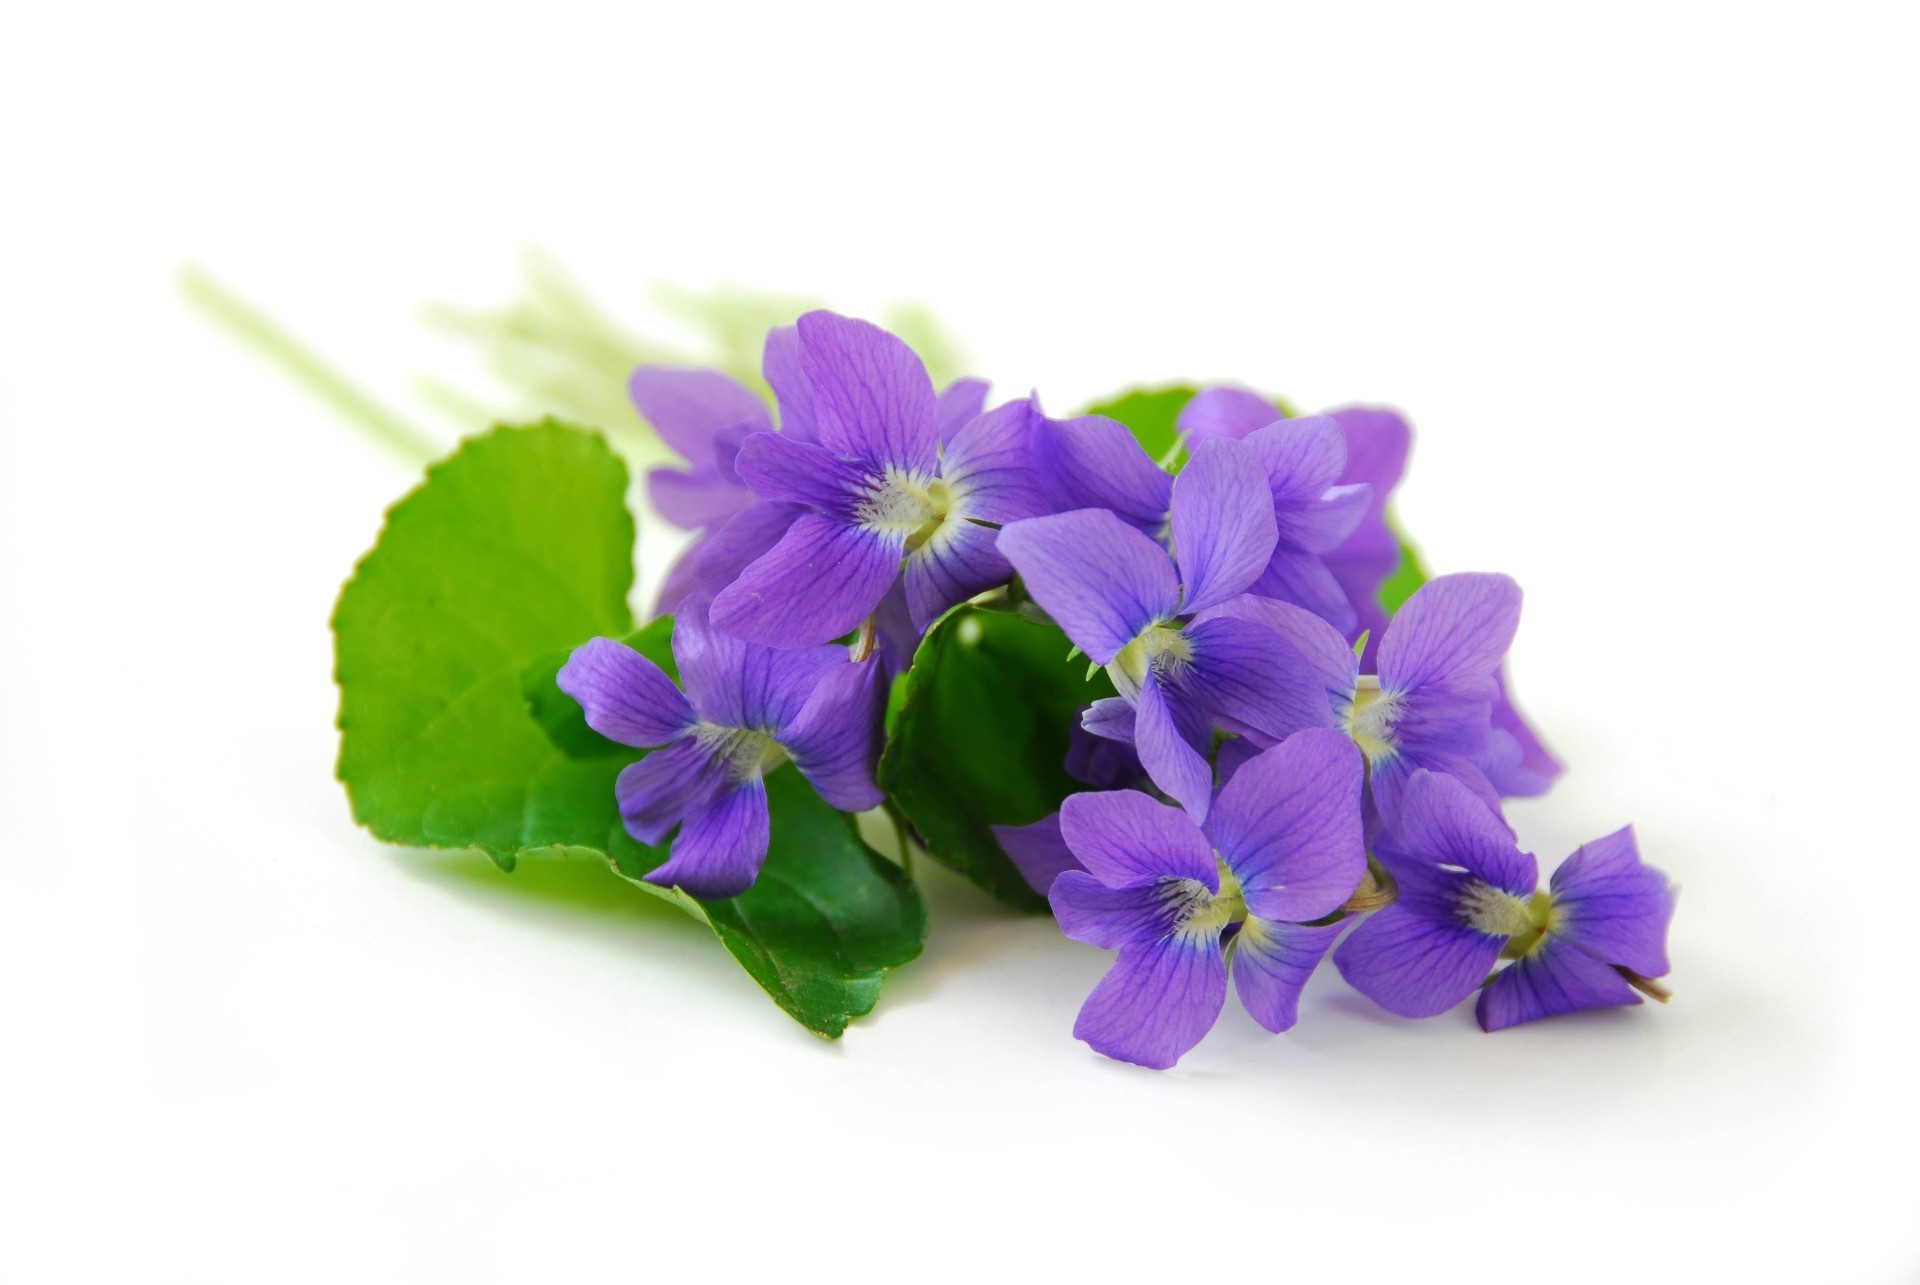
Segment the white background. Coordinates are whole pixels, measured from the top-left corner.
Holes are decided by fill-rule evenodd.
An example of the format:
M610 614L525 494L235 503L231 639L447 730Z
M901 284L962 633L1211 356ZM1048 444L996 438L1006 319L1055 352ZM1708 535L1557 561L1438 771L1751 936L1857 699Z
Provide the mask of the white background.
M1920 1281L1912 727L1916 93L1912 9L1889 5L1318 6L415 6L8 6L0 33L0 1278L24 1282L1263 1279L1653 1281ZM183 307L173 273L203 261L409 411L414 376L462 357L418 325L418 303L504 299L523 244L543 244L639 323L653 282L811 292L852 313L919 298L965 340L977 372L1062 409L1138 380L1238 377L1316 408L1360 399L1405 407L1420 434L1400 510L1438 570L1509 570L1529 592L1514 665L1523 701L1572 769L1552 796L1512 811L1544 865L1626 820L1684 890L1673 932L1675 1002L1481 1035L1466 1009L1420 1025L1385 1018L1323 974L1294 1034L1269 1038L1232 1005L1211 1038L1167 1075L1102 1061L1069 1033L1105 958L932 873L929 947L839 1045L817 1042L778 1013L699 928L589 867L496 875L479 859L385 849L355 829L332 779L329 606L411 472Z

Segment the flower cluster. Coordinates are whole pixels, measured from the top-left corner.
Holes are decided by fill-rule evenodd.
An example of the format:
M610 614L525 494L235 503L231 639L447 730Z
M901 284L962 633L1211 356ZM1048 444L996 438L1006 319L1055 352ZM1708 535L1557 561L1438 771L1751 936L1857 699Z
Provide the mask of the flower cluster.
M598 638L577 649L557 680L607 739L652 751L620 773L617 802L629 833L671 853L646 879L703 898L732 898L753 884L770 842L764 776L790 762L827 804L851 812L884 804L876 779L889 684L910 668L928 627L957 605L987 601L1058 628L1105 678L1082 705L1065 769L1082 785L1046 817L1006 818L992 833L1071 938L1119 952L1079 1015L1075 1033L1103 1054L1150 1067L1169 1067L1204 1035L1223 1007L1229 971L1243 1006L1268 1031L1292 1027L1303 985L1328 954L1345 981L1394 1014L1431 1017L1475 993L1484 1029L1659 996L1673 893L1663 875L1641 863L1630 829L1587 844L1559 866L1545 892L1502 815L1503 799L1545 791L1560 768L1510 701L1502 667L1521 615L1520 588L1501 574L1454 574L1429 580L1389 614L1381 590L1404 556L1385 509L1406 462L1410 432L1398 414L1366 408L1293 418L1239 388L1201 391L1180 410L1176 454L1156 460L1125 424L1096 415L1051 419L1032 396L989 407L986 384L963 379L938 392L908 345L867 322L816 311L767 335L763 371L777 411L719 372L643 366L630 379L634 404L686 464L653 471L649 491L659 514L695 534L662 591L679 681L623 643Z

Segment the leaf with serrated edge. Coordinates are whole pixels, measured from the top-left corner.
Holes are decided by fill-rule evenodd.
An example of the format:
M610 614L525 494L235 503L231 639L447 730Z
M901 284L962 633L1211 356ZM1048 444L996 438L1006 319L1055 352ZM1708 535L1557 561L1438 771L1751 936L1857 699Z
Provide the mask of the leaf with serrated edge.
M618 820L613 778L644 752L584 739L598 735L569 720L546 664L592 636L629 636L633 525L624 505L627 471L598 435L549 421L529 427L500 429L469 441L391 510L379 540L343 591L334 619L342 746L338 769L358 821L384 840L418 846L482 849L505 870L522 858L599 856L634 881L665 858L665 851L633 842ZM917 956L925 933L925 906L899 869L860 842L849 819L822 803L792 768L782 768L767 780L775 836L764 877L742 897L703 904L674 889L640 885L700 918L783 1009L817 1034L838 1037L849 1018L871 1011L884 970ZM667 623L655 622L626 641L671 670Z

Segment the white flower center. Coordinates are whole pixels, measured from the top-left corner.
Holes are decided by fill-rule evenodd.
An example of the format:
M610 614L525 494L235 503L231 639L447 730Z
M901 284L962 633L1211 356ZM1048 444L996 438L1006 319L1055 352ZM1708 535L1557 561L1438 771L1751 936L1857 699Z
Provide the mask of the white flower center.
M1526 901L1476 878L1466 884L1455 906L1462 922L1481 934L1509 939L1505 954L1511 959L1530 951L1551 927L1553 916L1550 898L1545 892L1538 892Z
M787 753L767 731L727 727L703 721L695 725L692 734L698 743L710 753L725 763L728 780L735 784L772 771L787 760Z
M947 482L937 477L922 477L888 466L882 476L869 487L866 496L856 505L855 517L862 526L871 531L904 536L906 550L910 552L924 545L938 530L948 516L952 499Z
M1382 692L1378 676L1362 675L1357 679L1356 688L1344 720L1344 729L1370 763L1390 758L1398 753L1397 744L1393 737L1393 725L1401 711L1398 694Z
M1122 649L1106 667L1119 693L1130 701L1136 699L1148 673L1156 671L1161 672L1190 663L1193 655L1191 642L1178 626L1156 622L1149 626Z

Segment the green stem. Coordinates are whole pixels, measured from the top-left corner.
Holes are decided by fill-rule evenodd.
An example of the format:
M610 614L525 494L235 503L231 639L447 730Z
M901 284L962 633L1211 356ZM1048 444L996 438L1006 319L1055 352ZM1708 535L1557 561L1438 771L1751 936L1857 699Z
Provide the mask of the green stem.
M908 827L903 815L892 801L888 800L884 805L885 810L893 825L900 858L900 863L910 882L914 882L912 844L908 836Z
M196 266L188 265L180 273L181 291L205 314L283 368L289 374L360 427L381 444L415 464L423 464L444 453L443 445L384 407L266 315L225 288Z

